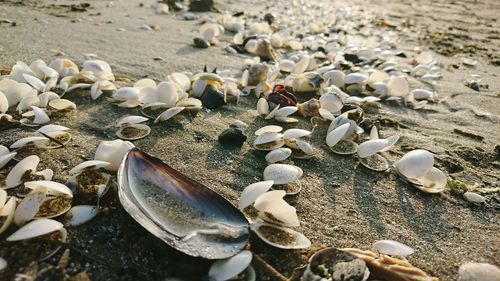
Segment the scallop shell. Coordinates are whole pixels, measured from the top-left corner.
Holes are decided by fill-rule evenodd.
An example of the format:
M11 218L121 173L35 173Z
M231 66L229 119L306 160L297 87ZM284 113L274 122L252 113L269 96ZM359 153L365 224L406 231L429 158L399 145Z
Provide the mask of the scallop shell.
M217 281L222 281L229 280L243 272L250 264L252 260L252 252L245 250L232 257L225 259L216 261L210 268L208 274L210 280Z
M286 192L282 190L273 190L275 191L270 191L263 194L256 199L254 206L259 212L259 217L264 221L282 226L287 226L294 227L300 225L296 212L295 208L287 203L283 198L286 194Z
M119 198L122 205L133 218L150 232L174 248L189 255L202 257L208 259L220 259L227 258L236 254L246 245L249 235L248 230L248 222L242 213L221 196L199 183L183 175L158 159L134 149L125 156L118 172Z
M274 225L266 223L255 223L251 225L252 231L258 235L263 241L269 245L277 248L290 250L291 249L304 249L309 248L311 244L310 240L301 233L288 228L281 227Z
M133 141L134 140L138 140L144 138L150 134L151 130L151 129L148 125L142 124L128 124L130 125L125 125L121 126L119 130L116 132L116 136L120 138L120 139ZM133 133L128 132L128 130L133 130Z

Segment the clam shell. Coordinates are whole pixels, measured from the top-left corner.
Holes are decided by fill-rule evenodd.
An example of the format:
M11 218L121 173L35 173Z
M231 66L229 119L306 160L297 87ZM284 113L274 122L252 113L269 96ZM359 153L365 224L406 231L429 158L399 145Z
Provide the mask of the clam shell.
M342 155L349 155L354 154L357 152L358 148L358 144L352 141L348 140L340 140L336 145L332 146L329 147L332 152Z
M419 149L408 152L401 159L394 164L399 173L406 178L420 178L424 176L424 175L431 170L434 164L434 159L433 154L425 150Z
M9 104L6 96L0 91L0 114L5 114L7 111L9 107Z
M376 171L384 171L388 169L389 167L388 161L382 156L379 154L374 154L372 155L367 157L361 158L360 163L361 161L361 164L369 169Z
M2 209L5 204L7 200L7 193L4 189L0 189L0 210Z
M271 133L265 133L256 137L254 141L254 148L258 150L264 150L269 151L281 147L285 144L285 142L283 138L283 134L270 132Z
M6 188L10 188L15 187L22 183L22 178L24 174L28 171L35 172L40 160L38 156L34 155L32 155L27 157L22 160L12 168L12 169L7 176L6 181Z
M392 76L387 83L388 92L389 96L399 97L403 97L408 95L409 93L409 86L408 82L404 77Z
M111 141L102 141L97 148L93 159L111 163L108 167L107 165L106 170L114 172L118 170L120 164L123 158L132 147L133 149L134 145L128 141L118 140Z
M286 130L283 134L285 140L288 139L293 139L300 138L311 135L313 133L309 131L302 129L297 129L293 128L295 129L290 129Z
M282 226L287 226L294 227L300 225L296 212L295 208L287 203L283 198L286 194L286 192L282 190L275 190L264 193L255 200L254 206L259 212L259 217L264 221Z
M70 209L66 214L66 224L72 226L77 226L85 223L89 221L95 217L99 213L99 209L97 206L85 205L81 205L79 206L75 206Z
M257 111L260 116L265 116L269 114L269 104L265 98L260 98L257 103Z
M16 197L10 197L10 198L0 210L0 218L2 217L6 217L2 225L0 225L0 234L2 233L9 227L13 220L16 208L16 201L17 201Z
M476 193L467 191L463 195L464 199L468 201L468 202L480 204L485 202L485 197L480 195Z
M201 110L203 106L202 107L202 103L199 99L193 98L186 98L179 100L176 104L177 107L183 107L187 110L192 110L194 111Z
M28 137L20 139L11 145L10 148L13 149L20 148L30 143L34 143L38 141L46 141L50 140L46 137L42 137L35 136L33 137Z
M275 182L271 180L269 181L263 181L254 183L247 186L243 191L240 197L240 200L238 208L241 210L253 204L258 197L266 192L271 188L274 183Z
M328 134L326 139L326 143L329 147L333 147L334 146L345 136L348 131L350 127L350 123L346 123L334 129L330 132Z
M46 125L38 129L37 131L41 133L49 133L53 132L66 131L70 129L64 126L52 124L50 125Z
M302 176L303 172L301 168L299 167L287 164L269 164L265 169L263 173L264 175L264 180L273 180L275 185L279 185L288 184L297 180Z
M124 208L133 218L150 232L174 248L189 255L202 257L208 259L221 259L236 255L246 244L249 236L248 229L248 222L242 213L222 197L210 189L180 173L158 159L133 148L124 158L118 172L119 196L120 201Z
M264 118L267 120L271 119L275 117L277 112L280 108L280 105L279 104Z
M372 139L374 140L369 140L359 145L359 147L357 153L360 158L365 158L374 155L379 152L383 150L384 148L388 146L389 142L387 139Z
M232 257L225 259L216 261L210 268L208 274L210 280L217 281L222 281L229 280L234 277L243 272L250 264L253 256L251 251L245 250Z
M15 211L14 216L14 223L19 226L23 225L27 222L33 219L38 212L40 207L45 200L47 191L46 188L42 187L29 193L18 205Z
M292 153L292 150L289 148L278 148L269 152L265 157L266 161L271 164L274 163L286 160Z
M400 256L405 257L410 255L414 253L414 250L408 246L399 242L392 240L380 240L375 242L372 246L373 250L379 253L392 256Z
M326 93L328 94L323 94L319 99L319 100L321 104L321 108L331 113L332 114L339 114L341 110L344 105L344 103L337 95L333 94L330 94Z
M328 71L323 74L323 78L326 80L324 81L329 80L329 85L334 85L338 87L343 87L345 84L345 80L346 76L343 71L337 70L332 70Z
M1 169L13 159L17 154L17 152L11 152L13 153L9 153L2 155L0 155L0 169Z
M24 183L25 187L30 189L35 190L40 187L43 187L47 189L47 195L58 196L65 196L71 198L73 197L73 192L65 185L57 182L46 180L41 180L39 181L32 181L26 182Z
M29 239L45 235L53 232L62 230L64 229L63 224L57 221L50 219L37 219L25 225L18 230L6 239L8 241L17 241ZM64 238L67 235L63 235Z
M149 87L156 88L157 86L156 82L154 80L147 78L143 78L145 79L141 79L134 83L133 87L136 88L142 88Z
M144 138L150 134L151 130L151 129L148 125L142 124L131 124L129 125L125 125L120 127L120 129L116 132L116 136L120 138L120 139L133 141L134 140L138 140ZM134 130L130 133L129 130Z
M345 84L361 84L365 83L368 79L369 78L365 75L361 73L349 73L345 78Z
M286 106L282 108L281 108L276 112L274 117L277 118L283 118L287 117L292 114L296 112L298 109L298 107L294 106Z
M50 120L46 112L38 107L34 106L31 106L32 109L34 113L35 117L33 121L34 124L44 124L49 122Z
M447 178L446 174L437 168L433 167L431 170L426 173L422 179L422 186L418 185L415 185L417 188L427 193L438 193L444 191L447 185Z
M280 126L272 125L267 125L269 126L265 126L255 131L254 135L258 136L262 135L266 133L278 133L282 131L284 129Z
M63 111L72 110L76 109L76 104L68 100L64 99L54 99L50 101L49 101L48 105L52 108L58 111Z
M110 163L108 162L96 160L88 160L90 161L86 161L79 164L70 170L69 173L71 175L76 175L80 173L85 169L92 167L94 169L98 169L106 167L110 165Z
M274 225L266 223L255 223L251 225L252 231L256 233L264 242L271 246L282 249L304 249L309 248L311 244L310 240L301 233L288 228L281 227Z
M45 133L45 135L57 140L62 144L60 144L50 139L42 140L38 140L34 142L37 147L45 149L50 149L59 148L67 144L71 139L71 134L67 132L63 131L52 131L54 132L49 132Z
M131 124L136 124L148 121L149 120L148 118L141 116L133 115L131 116L126 116L120 119L115 126L117 127L121 127L122 125Z
M154 123L157 123L161 121L165 121L170 119L181 112L186 108L184 107L172 107L165 111L157 117L154 121Z
M69 211L71 207L71 200L70 198L59 196L61 197L47 197L42 203L39 208L39 210L35 216L35 218L53 218L61 215Z

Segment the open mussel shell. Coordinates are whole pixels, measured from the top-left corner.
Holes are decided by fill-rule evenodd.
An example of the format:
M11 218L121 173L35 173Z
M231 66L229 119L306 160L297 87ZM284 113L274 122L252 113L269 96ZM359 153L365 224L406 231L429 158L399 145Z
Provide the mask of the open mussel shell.
M262 239L266 243L274 247L282 249L304 249L310 247L311 243L309 239L302 234L289 228L286 228L271 224L257 222L259 223L253 223L251 226L252 231L256 233L258 237Z
M367 168L374 171L384 171L388 169L389 167L388 161L381 155L377 153L368 157L360 158L360 163Z
M120 201L125 210L140 224L150 232L174 248L189 255L209 259L222 259L235 255L245 246L249 238L248 221L240 211L228 201L214 191L182 174L158 159L133 148L124 158L118 172L119 196Z
M151 129L148 125L142 124L129 124L127 125L122 125L118 131L116 133L117 137L124 140L131 140L129 141L137 140L141 139L149 135L151 131Z
M370 272L363 260L350 253L332 247L321 250L317 252L310 258L309 263L303 275L301 280L306 281L337 280L365 281L369 278Z
M350 140L341 140L333 146L329 147L331 151L337 154L344 155L351 155L356 153L358 149L358 144Z

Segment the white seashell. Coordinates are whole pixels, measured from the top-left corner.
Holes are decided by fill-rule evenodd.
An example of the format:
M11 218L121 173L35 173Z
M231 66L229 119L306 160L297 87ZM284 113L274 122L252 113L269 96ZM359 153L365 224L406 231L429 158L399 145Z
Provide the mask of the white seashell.
M374 90L374 93L380 96L384 96L387 95L388 91L388 88L386 83L384 82L377 82L372 85L372 86Z
M485 263L481 263L469 262L471 263L466 263L460 266L459 271L459 277L458 281L500 281L500 268L495 265Z
M39 92L44 92L45 87L46 85L41 80L34 76L27 74L23 74L24 79L26 80L28 84L29 84L35 89Z
M138 81L134 83L133 87L136 88L140 88L149 87L156 88L157 86L156 82L154 80L147 78L143 78L145 79L138 80Z
M372 140L369 140L359 145L357 153L360 158L363 158L371 156L381 151L386 147L388 146L389 142L387 139L376 139Z
M71 175L75 175L79 174L85 169L92 167L92 169L98 169L106 167L110 165L110 163L108 162L96 160L88 160L90 161L86 161L79 164L70 170L69 173Z
M320 108L319 110L319 114L323 119L333 121L335 118L335 116L329 111L323 108Z
M170 119L181 112L186 108L184 107L172 107L160 114L154 121L155 124L161 121L166 121Z
M279 61L279 67L280 71L287 73L290 73L295 69L296 65L292 60L284 59Z
M275 120L279 122L288 123L297 123L299 120L298 119L284 116L275 116Z
M425 174L421 180L423 186L415 185L417 188L427 193L438 193L444 191L447 185L447 178L446 174L437 168L433 167Z
M323 74L323 79L324 77L325 81L329 81L329 85L334 85L340 88L344 86L346 77L345 73L339 70L332 70L328 71Z
M257 198L261 195L265 193L271 188L274 183L275 182L271 180L269 181L263 181L254 183L247 186L243 191L240 197L240 201L238 207L241 211L242 210L247 207L254 203Z
M9 107L9 102L6 96L0 90L0 113L2 114L6 113Z
M336 145L346 134L349 130L350 126L350 123L346 123L334 129L330 132L328 134L326 138L326 142L329 147L332 147ZM332 123L334 122L333 120Z
M345 78L345 84L364 84L368 79L369 78L365 75L361 73L349 73Z
M244 250L232 257L222 260L218 260L214 263L213 263L208 272L209 280L216 281L222 281L229 280L242 272L249 266L252 259L252 251Z
M375 242L372 246L373 250L379 253L392 256L400 256L405 257L410 255L414 253L414 250L408 246L399 242L391 240L380 240Z
M367 84L370 84L368 85L372 86L376 83L383 83L389 80L390 78L388 74L386 72L378 70L375 70L375 71L371 73L368 79Z
M313 156L315 152L314 149L310 143L302 139L294 139L295 142L299 149L307 155L303 156L294 156L294 158L304 158L302 159L311 158L307 156Z
M202 96L205 90L207 85L207 81L206 80L198 79L193 82L192 89L192 96L196 98L198 98Z
M468 202L482 204L480 203L484 203L486 201L485 197L480 195L476 193L467 191L463 195L464 199L468 201Z
M307 248L311 246L310 240L301 233L288 228L281 227L274 225L266 223L255 223L251 225L251 229L266 243L274 247L284 249L303 249ZM265 227L273 229L272 233L277 234L281 232L285 232L288 239L281 241L272 241L267 237L263 233L260 229ZM270 231L266 231L267 235Z
M394 164L396 168L400 174L407 178L422 178L425 174L431 170L434 164L434 159L433 154L425 150L419 149L408 152L401 159Z
M38 156L34 155L32 155L25 158L15 165L12 169L7 176L6 181L6 188L10 188L15 187L22 183L22 178L25 174L28 171L35 172L40 160Z
M53 132L66 131L70 129L64 126L60 125L50 124L52 125L46 125L38 129L37 131L41 133L48 133Z
M176 107L183 107L187 110L200 110L202 107L202 103L199 99L193 98L185 98L180 100L176 103Z
M372 126L372 128L370 132L370 140L380 139L379 138L378 130L376 126Z
M294 139L303 137L308 136L312 134L310 131L302 129L298 129L292 128L294 129L289 129L283 132L284 137L285 141L287 139Z
M43 108L48 106L49 101L50 101L61 98L56 93L48 91L49 92L45 92L39 95L38 96L39 100L39 104L38 106Z
M19 226L23 225L27 222L33 219L38 212L40 207L45 200L47 192L46 188L42 187L32 191L19 203L15 211L14 218L14 223Z
M254 206L259 212L259 217L265 221L283 226L288 226L292 227L299 226L300 223L296 214L296 209L292 206L287 203L283 198L286 194L286 192L282 190L273 190L275 191L270 191L263 194L256 199Z
M396 76L392 76L387 83L388 92L389 96L403 97L408 95L409 93L409 85L407 80L403 77Z
M277 112L280 108L280 105L279 104L264 118L267 120L274 118Z
M282 140L283 140L283 134L274 132L266 132L268 133L264 133L256 137L254 141L254 145L260 145L277 141Z
M50 149L59 148L67 144L71 139L71 134L67 132L63 131L55 131L51 132L44 133L44 135L48 138L50 138L58 140L61 144L58 143L49 139L43 139L35 141L34 142L35 145L40 148L45 149Z
M167 107L174 107L179 98L178 89L175 83L173 82L161 82L158 86L156 92L157 101L160 102L167 104Z
M151 129L148 125L142 124L128 124L130 125L125 125L120 127L120 128L116 133L117 137L124 140L130 140L128 141L138 140L144 138L150 134L151 130ZM133 128L137 130L141 131L141 133L137 135L128 135L124 133L124 130L126 130L129 128Z
M205 40L210 42L211 41L220 34L220 32L219 25L217 24L208 22L208 23L203 24L200 28L200 33Z
M8 200L2 208L0 208L0 218L5 216L5 219L3 219L3 223L0 226L0 234L2 233L9 227L13 220L15 212L17 198L13 196Z
M11 152L13 153L1 154L0 155L0 169L1 169L11 161L17 154L17 152ZM2 147L1 145L0 147Z
M180 86L182 90L187 92L188 91L191 89L191 81L189 77L185 74L180 72L177 72L170 74L171 79Z
M73 226L77 226L85 223L89 221L95 217L99 213L99 209L97 206L85 205L81 205L79 206L75 206L70 209L66 214L67 225Z
M111 165L107 166L106 170L115 172L119 168L121 161L128 151L135 146L131 143L127 141L119 140L115 140L111 141L102 141L97 148L94 159L110 163Z
M278 148L269 152L265 157L266 161L271 164L285 160L292 154L292 150L289 148Z
M269 164L265 169L263 173L264 177L264 180L273 180L275 184L279 185L288 184L297 180L302 176L303 172L301 168L299 167L287 164Z
M48 66L53 69L58 73L60 77L74 76L79 73L79 70L76 64L72 61L68 59L63 59L59 58L54 60Z
M269 104L265 98L260 98L257 103L257 111L260 116L265 116L269 114Z
M83 68L81 72L90 71L94 75L100 80L105 80L114 81L114 76L112 72L111 68L107 62L100 60L88 60L83 63Z
M389 142L388 143L387 145L383 150L382 148L381 152L387 151L392 148L399 139L399 136L391 136L385 139Z
M40 100L38 96L34 92L30 92L30 93L23 97L23 98L19 103L16 108L16 110L20 113L31 108L31 106L39 106L40 104Z
M40 181L35 181L25 182L24 185L25 187L33 190L37 190L38 188L42 187L46 189L47 195L58 196L65 196L69 198L73 198L73 192L65 185L57 182L46 180L38 180Z
M282 118L287 117L292 114L296 112L298 109L298 107L294 106L286 106L284 107L279 109L275 114L275 118L279 117Z
M278 33L275 33L271 35L270 39L270 43L273 48L281 48L283 45L285 41L285 40L282 35Z
M34 124L44 124L49 122L50 120L50 119L44 110L40 109L40 108L35 106L31 106L32 109L34 113L35 117L33 121Z
M411 91L410 95L411 95L417 100L424 100L433 99L434 97L434 93L431 91L423 89L416 89L412 91Z
M56 231L63 230L63 226L60 222L50 219L37 219L25 225L19 229L5 240L10 241L17 241L29 239L36 237L45 235Z
M336 95L334 94L323 94L319 99L319 100L321 104L321 108L328 111L332 114L339 114L341 110L344 105L343 101Z
M311 59L309 56L304 56L295 66L293 73L298 74L304 73L307 69L310 63Z
M38 141L45 141L49 140L48 138L44 137L32 136L34 137L28 137L20 139L13 143L10 147L12 149L20 148L30 143L34 143Z
M267 125L269 126L265 126L257 130L256 130L254 134L257 136L259 136L266 133L278 133L282 131L284 129L280 126L274 125Z
M148 121L149 119L145 117L141 116L131 115L133 116L127 116L120 119L115 126L118 127L119 127L126 124L136 124Z

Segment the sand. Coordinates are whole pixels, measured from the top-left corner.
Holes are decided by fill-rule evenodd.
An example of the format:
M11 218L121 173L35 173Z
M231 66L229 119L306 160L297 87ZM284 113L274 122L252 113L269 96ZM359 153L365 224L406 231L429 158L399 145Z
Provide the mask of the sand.
M431 49L443 68L443 79L435 86L442 102L429 105L426 110L416 111L395 103L383 103L381 110L367 109L367 116L392 121L382 126L381 136L401 135L399 143L383 156L393 162L412 149L423 148L435 153L436 165L452 178L487 188L499 187L500 150L499 61L499 23L495 18L500 4L493 0L471 1L393 1L381 3L373 1L354 1L353 5L375 13L395 27L377 27L388 33L393 32L401 36L397 48L412 58L415 48ZM427 195L401 181L393 172L379 173L366 170L355 158L335 155L324 147L325 125L314 130L312 142L320 154L311 160L295 160L295 164L304 169L303 191L287 199L296 209L302 225L296 229L306 235L315 247L324 246L369 248L377 239L392 239L402 242L416 249L409 262L442 280L456 280L459 265L469 261L500 264L499 194L489 195L487 205L474 206L447 191L440 195ZM219 46L196 50L190 45L197 32L196 22L181 21L179 15L155 15L146 0L142 8L133 0L118 1L88 1L92 6L86 12L70 12L57 6L61 1L25 1L21 4L0 2L1 17L15 21L17 26L1 23L0 67L9 68L18 60L30 62L36 59L50 61L62 53L79 64L85 60L84 53L94 53L111 64L115 73L135 81L145 76L160 81L172 72L201 70L205 66L229 69L237 74L245 57L229 55ZM217 144L217 136L236 118L250 125L246 131L252 141L254 131L268 123L258 117L255 110L256 98L242 98L239 105L231 105L209 112L202 112L195 117L181 117L173 124L154 124L150 137L133 142L137 146L218 192L235 204L244 186L261 179L265 165L264 154L254 151L247 142L241 149ZM92 280L164 280L168 277L179 276L191 280L205 274L210 262L191 258L174 251L134 222L121 208L114 189L101 200L104 212L90 222L78 227L68 228L68 243L73 247L67 272L71 276L85 269ZM55 181L65 181L69 176L67 171L85 159L91 159L99 142L116 138L113 122L124 115L139 114L138 110L116 108L103 98L93 102L86 91L65 96L78 105L78 110L53 121L72 129L73 139L66 148L40 152L41 168L49 167L55 171ZM285 276L290 276L294 268L304 265L309 252L305 251L287 251L272 249L253 236L250 247ZM232 1L219 6L233 11L265 11L265 1ZM0 143L8 146L31 131L15 129L1 132ZM489 88L477 92L465 86L464 81L471 79L470 74L478 74ZM28 256L11 262L11 271L16 272L34 260ZM462 65L460 57L472 57L480 62L474 69ZM137 28L144 24L159 26L159 31L142 31ZM40 268L58 262L61 253L40 264ZM0 236L0 249L8 249L5 238L13 229ZM297 128L312 129L308 120L301 120ZM492 114L488 118L475 115L473 110ZM410 80L412 89L423 86L417 80ZM261 281L267 279L259 271Z

